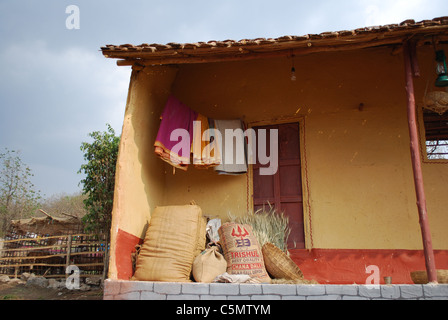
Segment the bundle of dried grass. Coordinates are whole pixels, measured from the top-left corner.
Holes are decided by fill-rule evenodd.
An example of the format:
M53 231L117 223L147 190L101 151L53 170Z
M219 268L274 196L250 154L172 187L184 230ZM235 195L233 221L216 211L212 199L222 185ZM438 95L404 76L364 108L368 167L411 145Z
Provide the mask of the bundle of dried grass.
M423 107L426 109L430 110L439 114L440 115L444 114L448 109L448 92L440 91L432 91L425 95L423 99Z
M311 284L319 284L316 280L312 279L313 280L299 279L294 280L288 279L271 279L271 284L302 284L306 285Z
M281 212L277 212L275 208L269 203L269 208L264 207L254 212L248 212L246 215L237 217L229 214L229 219L233 222L241 224L250 224L261 248L266 243L272 243L286 253L288 253L287 248L287 240L290 234L289 219Z

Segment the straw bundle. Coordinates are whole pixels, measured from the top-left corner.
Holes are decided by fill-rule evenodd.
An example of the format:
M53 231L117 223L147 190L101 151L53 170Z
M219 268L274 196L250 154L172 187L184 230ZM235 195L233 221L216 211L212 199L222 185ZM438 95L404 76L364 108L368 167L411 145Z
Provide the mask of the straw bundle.
M289 280L291 279L271 279L271 284L300 284L304 285L315 284L319 284L316 280L312 279L311 280L303 279Z
M427 272L425 271L414 271L410 273L411 277L411 278L415 284L426 284L428 283L428 279ZM437 276L437 280L439 284L447 284L448 282L448 270L436 270Z
M448 110L448 92L438 91L432 91L434 92L429 92L423 99L423 106L424 108L432 111L438 113L440 116Z
M250 212L246 215L236 217L229 214L230 221L242 224L247 224L251 225L254 233L261 247L268 242L273 244L287 254L287 240L290 234L289 219L281 212L277 212L273 206L269 204L269 209L266 208L260 209L255 212Z

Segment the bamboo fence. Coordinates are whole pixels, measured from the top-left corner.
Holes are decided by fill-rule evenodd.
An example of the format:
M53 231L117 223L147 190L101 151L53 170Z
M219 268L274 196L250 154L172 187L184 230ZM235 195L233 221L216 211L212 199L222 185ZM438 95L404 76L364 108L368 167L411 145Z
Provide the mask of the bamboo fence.
M51 236L46 236L42 237L32 233L28 233L15 239L7 239L0 242L0 274L12 277L17 277L26 272L32 273L50 278L61 278L67 276L66 272L68 265L74 265L79 268L81 277L87 277L95 275L104 277L107 269L109 243L106 234L75 234Z

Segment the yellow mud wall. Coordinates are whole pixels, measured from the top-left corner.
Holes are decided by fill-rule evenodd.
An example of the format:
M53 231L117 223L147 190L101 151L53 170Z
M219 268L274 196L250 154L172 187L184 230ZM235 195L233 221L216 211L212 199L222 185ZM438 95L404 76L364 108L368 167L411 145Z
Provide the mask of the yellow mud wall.
M178 67L148 67L132 74L123 126L117 169L112 231L113 238L119 229L142 239L152 210L157 205L186 204L193 200L201 207L206 215L227 220L229 215L244 215L251 206L251 175L232 176L218 175L211 169L201 170L190 166L187 171L175 170L154 155L153 146L159 124L159 119L168 95L172 93L192 109L214 119L228 119L241 118L251 125L293 121L299 121L301 126L302 178L306 246L317 248L382 249L422 249L421 239L411 165L406 110L406 96L402 55L385 48L350 52L307 55L294 57L297 81L290 81L291 58L283 58L237 62L183 65ZM446 194L448 179L448 163L423 162L423 170L434 249L448 249L448 198ZM434 82L432 49L420 48L418 52L422 76L415 79L416 99L420 106L428 80ZM114 268L114 239L112 238L111 268Z
M427 203L427 207L434 249L448 249L448 197L446 196L448 193L448 160L427 160L425 148L423 146L422 151L423 158L422 167ZM426 48L426 50L420 49L419 54L419 60L421 64L421 70L422 76L415 81L416 85L416 96L419 106L423 105L422 100L426 91L431 91L444 90L433 85L436 78L435 72L434 53L433 48ZM422 108L419 108L417 113L421 137L421 145L425 145ZM443 49L446 53L448 50L448 45L439 45L437 49ZM444 89L448 92L448 87ZM428 63L421 63L426 61Z
M177 69L172 67L154 67L132 72L122 130L117 166L114 199L114 206L112 216L110 274L112 278L116 277L115 253L116 245L116 238L119 230L139 238L144 238L144 234L150 219L151 210L156 206L161 204L165 184L164 177L164 165L154 155L153 146L160 120L159 118L169 94Z
M418 52L418 59L420 66L421 76L415 79L417 105L419 106L417 116L421 138L422 167L429 219L433 245L434 249L448 249L448 197L446 196L448 192L448 160L427 160L425 146L423 117L422 113L423 99L426 92L442 90L448 91L448 88L436 88L434 85L436 78L434 57L435 58L434 48L430 46L425 48L420 48ZM437 49L443 49L446 53L448 50L448 46L439 44Z
M290 81L291 57L241 62L181 65L172 89L173 94L194 110L214 119L242 118L247 123L252 124L294 120L302 124L302 169L304 197L304 216L307 247L323 248L422 249L421 239L411 165L406 110L406 96L402 54L392 54L391 48L308 55L294 57L297 81ZM191 167L185 172L177 169L174 175L169 165L164 164L165 184L163 205L184 204L193 200L202 207L205 214L227 220L229 214L244 214L250 206L250 176L219 176L210 169L201 170ZM448 164L424 164L423 169L428 198L428 210L434 249L448 249L448 199L445 195L448 178ZM432 77L433 51L421 48L419 52L422 77L416 80L416 102L421 101L428 78Z

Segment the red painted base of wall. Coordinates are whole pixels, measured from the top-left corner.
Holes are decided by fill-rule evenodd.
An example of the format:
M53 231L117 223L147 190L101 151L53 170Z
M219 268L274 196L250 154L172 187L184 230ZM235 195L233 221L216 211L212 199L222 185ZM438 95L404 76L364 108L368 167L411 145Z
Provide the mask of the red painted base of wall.
M424 255L423 250L388 250L376 249L372 250L364 249L314 249L310 250L290 250L290 256L302 271L306 279L310 280L313 279L322 284L378 284L373 282L373 275L372 270L379 270L379 283L384 285L384 276L392 276L392 284L413 284L410 274L411 271L426 270ZM436 269L448 269L448 250L434 250ZM372 267L365 271L368 266L377 266L378 268Z
M116 249L115 253L116 257L117 277L120 280L128 280L132 277L133 273L132 265L131 254L135 252L135 246L142 243L144 240L138 237L119 229L117 234L116 241Z
M378 284L373 282L374 275L371 270L379 270L377 277L381 285L385 283L383 277L391 275L393 284L413 284L410 274L411 271L426 270L423 250L393 250L341 249L314 249L310 250L300 249L290 250L290 256L302 271L307 280L313 279L322 284ZM118 280L128 280L133 276L131 253L135 252L135 246L142 243L142 239L119 229L116 240L116 252L117 276ZM436 269L448 269L448 250L434 250ZM372 269L366 270L368 266L377 266Z

